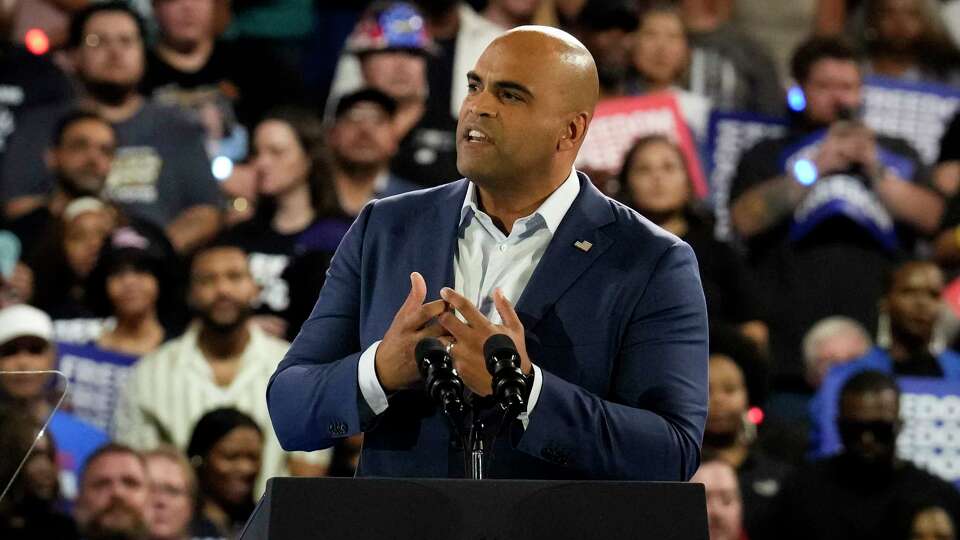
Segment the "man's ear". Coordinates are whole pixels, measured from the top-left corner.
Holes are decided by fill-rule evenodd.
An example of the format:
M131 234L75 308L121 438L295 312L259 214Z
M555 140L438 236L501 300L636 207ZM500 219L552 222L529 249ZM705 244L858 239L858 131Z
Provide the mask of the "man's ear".
M558 150L575 150L579 148L582 143L585 136L590 119L589 114L585 112L579 112L567 122L558 144Z

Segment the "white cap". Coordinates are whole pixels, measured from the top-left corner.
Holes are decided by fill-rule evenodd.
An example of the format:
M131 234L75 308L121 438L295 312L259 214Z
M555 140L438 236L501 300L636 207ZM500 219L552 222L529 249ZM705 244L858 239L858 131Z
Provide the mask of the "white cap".
M71 221L78 216L84 213L101 211L105 209L106 205L101 201L93 197L81 197L70 202L64 209L62 217L65 222Z
M38 337L51 342L53 335L53 324L49 316L44 312L34 307L23 304L18 304L0 310L0 346L15 338L27 336Z

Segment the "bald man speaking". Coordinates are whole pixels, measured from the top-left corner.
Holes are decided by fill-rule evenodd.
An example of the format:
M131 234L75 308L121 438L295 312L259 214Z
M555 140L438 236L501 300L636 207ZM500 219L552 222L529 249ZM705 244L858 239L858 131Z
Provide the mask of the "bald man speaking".
M491 395L491 377L485 366L483 345L492 334L507 334L516 344L530 392L523 412L496 440L488 476L493 478L687 480L697 468L707 406L707 316L696 262L690 246L597 191L587 177L572 168L598 100L598 77L592 56L575 38L557 29L527 26L508 31L490 44L467 77L468 93L460 110L457 134L457 167L465 178L440 187L369 202L350 229L332 261L316 306L272 378L267 397L276 433L287 450L314 450L332 446L338 438L365 433L358 476L419 477L464 477L464 460L451 425L425 394L413 351L425 336L443 341L471 397Z

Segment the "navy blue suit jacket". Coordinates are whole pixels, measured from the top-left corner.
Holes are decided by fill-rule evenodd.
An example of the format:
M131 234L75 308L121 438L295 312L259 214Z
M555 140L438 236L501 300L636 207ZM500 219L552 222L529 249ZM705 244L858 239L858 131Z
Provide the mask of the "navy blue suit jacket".
M689 246L624 206L604 196L581 174L581 191L566 214L515 307L525 328L528 356L543 370L542 391L525 431L517 424L495 442L492 478L686 480L696 471L707 408L708 328L706 310L695 257ZM449 423L420 390L401 391L391 396L388 410L375 418L358 388L358 363L361 352L383 336L409 291L409 273L419 271L428 286L427 301L437 299L442 286L454 287L453 267L461 209L468 182L462 181L371 202L363 209L336 252L315 308L273 376L267 394L272 421L282 446L288 450L313 450L332 446L337 438L365 432L358 476L463 477L462 452L453 447ZM592 243L587 252L573 245L580 240Z

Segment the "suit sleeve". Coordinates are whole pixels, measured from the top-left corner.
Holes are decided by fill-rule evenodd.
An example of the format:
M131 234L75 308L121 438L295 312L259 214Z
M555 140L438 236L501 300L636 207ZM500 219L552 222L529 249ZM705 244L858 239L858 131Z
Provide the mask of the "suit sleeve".
M333 258L315 307L272 377L267 390L267 402L274 428L282 447L287 450L311 451L332 446L337 439L362 432L361 422L371 414L364 406L358 387L358 365L362 350L359 337L361 291L360 274L363 239L373 206L373 201L365 207L347 233Z
M639 302L627 324L614 367L608 399L604 399L543 369L543 383L536 409L530 415L528 426L517 444L519 450L561 465L576 469L590 477L601 479L633 479L675 481L687 480L697 470L707 407L707 378L708 336L706 309L695 258L689 245L678 243L670 247L660 259Z

